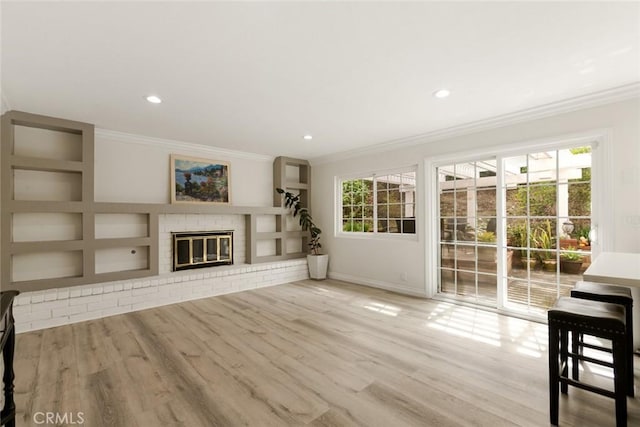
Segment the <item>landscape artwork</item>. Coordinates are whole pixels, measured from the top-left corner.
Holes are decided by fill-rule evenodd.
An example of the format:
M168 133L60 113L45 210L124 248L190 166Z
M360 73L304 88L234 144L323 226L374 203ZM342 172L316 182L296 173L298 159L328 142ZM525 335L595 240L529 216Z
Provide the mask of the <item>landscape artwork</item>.
M226 162L195 158L176 155L171 155L171 203L203 203L230 204L230 165Z

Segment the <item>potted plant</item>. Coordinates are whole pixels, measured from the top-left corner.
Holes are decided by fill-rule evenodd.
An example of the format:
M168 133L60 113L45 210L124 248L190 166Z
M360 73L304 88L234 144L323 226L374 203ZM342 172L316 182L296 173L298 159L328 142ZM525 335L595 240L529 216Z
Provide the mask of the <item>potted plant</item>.
M537 260L528 249L530 247L534 245L534 241L535 233L528 233L527 226L524 224L518 224L513 227L512 232L512 244L513 244L520 248L520 260L521 268L526 269L532 269L537 265Z
M310 278L320 280L326 279L329 257L327 254L321 254L318 250L322 247L320 241L321 230L315 225L311 216L307 208L301 206L300 196L286 191L280 188L275 188L279 194L284 195L285 203L285 207L293 210L292 214L294 218L299 216L299 223L303 231L309 231L310 235L310 239L308 245L311 252L307 257Z
M496 256L496 249L495 244L496 240L496 236L494 232L484 231L477 234L477 242L487 244L493 246L477 246L477 253L478 261L488 261L495 262Z
M578 231L577 233L578 237L578 242L577 246L582 250L590 250L590 227L581 227Z
M561 255L561 267L563 272L570 274L578 274L581 272L584 256L578 252L577 252L575 247L568 247L567 250L571 252L566 252Z
M526 243L526 236L527 232L525 224L509 224L507 228L507 246L523 248ZM526 255L526 250L521 249L512 252L514 252L512 259L512 266L516 268L520 265L523 251Z
M534 241L537 247L543 251L537 251L537 257L545 270L550 271L556 271L557 267L557 261L554 256L553 245L553 240L550 221L546 221L546 227L544 228L537 229L534 235Z

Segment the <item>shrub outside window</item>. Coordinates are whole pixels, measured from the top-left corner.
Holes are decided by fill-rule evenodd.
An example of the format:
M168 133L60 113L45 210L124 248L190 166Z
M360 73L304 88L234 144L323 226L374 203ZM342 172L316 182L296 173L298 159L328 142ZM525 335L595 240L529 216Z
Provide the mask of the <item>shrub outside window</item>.
M415 205L416 177L415 167L413 170L386 174L372 174L367 176L351 179L345 179L341 181L341 214L340 223L342 232L347 233L398 234L415 234L416 209Z

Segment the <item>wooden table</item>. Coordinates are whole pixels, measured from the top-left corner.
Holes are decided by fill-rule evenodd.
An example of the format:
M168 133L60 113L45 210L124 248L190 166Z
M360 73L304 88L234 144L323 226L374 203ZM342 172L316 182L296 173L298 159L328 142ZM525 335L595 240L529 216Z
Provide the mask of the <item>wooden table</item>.
M0 292L0 347L2 351L4 366L3 382L4 386L4 406L0 414L0 425L6 425L10 427L15 427L15 404L13 395L14 385L13 386L14 376L13 363L15 344L15 336L14 319L12 309L13 299L20 293L17 291L8 291L4 292Z
M615 285L627 286L631 289L634 302L633 318L634 338L634 349L640 349L640 253L626 253L604 252L599 255L592 263L590 267L584 272L583 277L585 281L614 284Z

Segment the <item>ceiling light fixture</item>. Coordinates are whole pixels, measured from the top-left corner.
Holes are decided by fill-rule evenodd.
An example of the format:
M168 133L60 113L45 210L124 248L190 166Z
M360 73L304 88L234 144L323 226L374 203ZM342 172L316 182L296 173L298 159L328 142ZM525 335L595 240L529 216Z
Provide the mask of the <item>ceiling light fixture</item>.
M151 103L158 104L162 102L162 99L155 95L150 95L146 97L146 100Z
M433 93L433 95L434 97L442 99L447 97L451 94L450 90L446 89L440 89Z
M313 138L313 136L309 134L307 134L303 136L303 139L308 140L312 140Z

